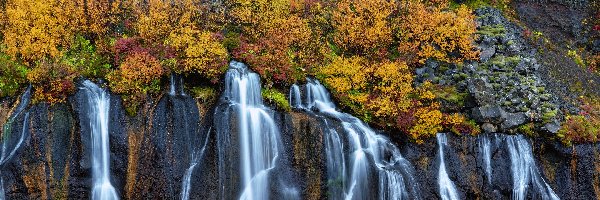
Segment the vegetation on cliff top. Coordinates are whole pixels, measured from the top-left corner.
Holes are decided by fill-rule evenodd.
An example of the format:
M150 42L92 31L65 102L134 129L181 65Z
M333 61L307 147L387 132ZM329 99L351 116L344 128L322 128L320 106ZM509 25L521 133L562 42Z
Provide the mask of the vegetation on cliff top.
M106 79L112 91L121 95L128 113L135 114L138 107L149 97L156 97L165 83L161 81L172 72L195 77L192 94L214 94L214 89L207 89L222 78L230 58L245 62L262 77L265 89L264 97L282 110L290 110L285 95L278 91L286 90L291 84L304 81L306 76L314 76L321 80L341 104L342 109L352 112L365 121L387 130L402 130L410 140L420 142L443 130L465 134L478 134L480 128L455 110L442 114L440 100L461 104L460 95L450 94L429 82L415 84L413 70L429 59L458 64L468 60L476 60L479 56L474 44L476 33L475 17L471 11L477 4L470 1L471 8L442 0L431 1L411 0L368 0L364 1L344 0L335 1L323 0L229 0L218 3L207 4L189 0L167 1L163 0L8 0L2 6L2 52L0 58L0 96L12 95L28 81L33 84L35 102L46 101L52 104L62 102L76 90L74 80L78 77Z

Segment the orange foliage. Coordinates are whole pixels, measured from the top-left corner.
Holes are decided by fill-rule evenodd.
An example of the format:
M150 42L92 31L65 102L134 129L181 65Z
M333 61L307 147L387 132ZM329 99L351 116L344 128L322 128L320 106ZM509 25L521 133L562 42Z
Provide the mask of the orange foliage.
M350 58L334 57L331 63L319 69L318 75L321 79L343 106L350 109L362 119L368 122L373 122L381 127L399 129L405 132L415 141L420 142L425 138L434 135L442 129L441 124L442 114L439 110L439 104L433 102L435 95L430 91L431 84L427 83L417 88L412 87L413 77L406 63L398 61L393 62L385 60L378 62L371 62L363 57L355 56Z
M70 66L60 62L54 62L44 59L37 64L37 66L28 72L27 77L28 81L33 85L34 91L33 102L40 102L45 101L51 104L65 102L68 96L75 92L75 86L73 80L77 75L74 69Z
M405 14L401 15L395 24L397 27L397 36L400 40L398 50L407 58L409 62L417 62L424 63L426 59L432 58L447 62L461 62L466 59L470 60L478 58L478 53L474 47L474 35L476 31L476 26L472 12L465 6L461 6L454 11L444 11L445 8L435 7L427 7L424 3L410 1L406 3Z
M306 72L311 67L310 65L320 61L319 45L315 45L319 40L309 26L309 21L305 19L298 12L303 2L294 2L294 6L289 0L265 1L267 0L254 0L248 1L238 0L236 3L232 13L235 22L240 26L244 35L241 39L242 43L240 47L234 50L234 57L248 63L254 70L258 72L265 81L268 87L274 84L280 84L285 85L302 79Z
M146 52L136 52L126 57L117 70L112 71L107 77L110 83L111 90L118 94L123 94L123 103L129 114L134 115L136 112L137 108L145 99L147 94L155 93L160 90L160 77L164 75L166 71L161 65L157 59Z
M156 83L152 83L159 81L161 76L167 71L161 66L157 59L146 52L139 52L128 56L116 71L111 72L108 76L112 90L117 93L122 94L140 93L145 93L156 88L147 88L146 86L153 84L159 85Z

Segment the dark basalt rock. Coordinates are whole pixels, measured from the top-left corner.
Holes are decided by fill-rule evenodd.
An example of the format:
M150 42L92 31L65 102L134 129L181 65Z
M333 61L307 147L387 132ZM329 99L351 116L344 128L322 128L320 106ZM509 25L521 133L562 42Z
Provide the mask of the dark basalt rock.
M111 103L111 164L112 182L123 199L140 199L155 198L178 199L181 191L181 181L190 161L189 153L206 145L205 154L192 172L190 199L217 199L226 195L237 199L234 189L220 194L219 172L237 174L237 163L219 170L219 142L229 141L231 146L221 150L231 155L236 151L235 132L235 115L228 121L217 121L213 117L228 116L226 106L218 105L211 109L204 108L188 97L170 97L165 96L156 103L145 106L137 117L128 117L120 106L118 99ZM30 136L16 157L1 168L3 181L7 199L88 199L91 188L91 171L89 161L85 153L89 146L86 134L81 134L87 123L76 95L71 100L71 104L63 104L50 107L45 104L30 106ZM281 156L278 165L287 167L277 169L270 178L273 198L284 199L297 195L302 199L326 199L328 195L328 184L323 142L323 135L326 127L336 129L341 133L343 129L337 120L328 118L328 126L323 125L324 119L308 113L299 112L287 113L275 112L273 116L281 131ZM505 143L498 139L503 137L490 135L492 168L491 181L486 178L480 140L484 135L475 137L447 134L448 144L444 149L447 173L455 185L462 199L509 199L512 194L511 160ZM547 182L561 199L593 199L597 197L600 177L600 146L596 144L583 144L567 147L559 143L536 139L531 142L539 171ZM403 157L409 160L415 168L414 176L419 183L422 199L438 199L439 186L437 181L439 165L438 148L435 140L431 139L420 145L397 141ZM372 174L369 179L373 181L373 195L377 194L376 188L378 175ZM14 125L13 131L23 127L21 115ZM230 163L237 162L235 157L225 159ZM344 143L348 146L345 134L340 134ZM217 135L221 131L228 134L226 138ZM190 125L188 131L180 127ZM185 120L183 113L191 117ZM533 193L528 198L536 198Z
M497 106L487 106L485 107L481 107L473 108L472 112L472 116L477 122L486 123L484 122L490 123L499 124L505 121L507 117L506 113L501 107Z

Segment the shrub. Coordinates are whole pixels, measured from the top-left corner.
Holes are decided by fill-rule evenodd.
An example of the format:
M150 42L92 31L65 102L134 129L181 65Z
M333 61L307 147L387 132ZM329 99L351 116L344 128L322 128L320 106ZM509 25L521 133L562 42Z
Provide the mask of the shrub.
M194 87L190 90L193 96L196 98L200 99L202 102L207 103L212 103L218 97L215 89L211 87L207 87L197 86L199 87Z
M56 58L60 57L62 49L68 48L76 32L81 28L82 20L76 16L80 16L83 11L82 7L77 6L76 1L48 0L7 0L4 15L5 22L2 31L4 38L4 43L7 47L6 52L13 58L21 58L26 64L30 64L45 57Z
M128 109L128 113L131 115L135 114L137 109L149 94L154 94L160 91L160 79L166 72L158 60L147 52L141 52L137 53L134 53L125 58L124 62L119 65L119 68L109 73L107 77L110 83L110 86L113 92L123 95L124 106Z
M475 18L471 10L465 6L461 6L457 9L453 11L444 11L445 7L428 7L423 3L408 1L404 9L404 14L400 15L396 24L396 35L399 40L398 50L410 63L417 61L420 63L424 63L426 59L431 58L446 62L461 62L464 60L478 59L478 53L474 46L474 36L476 29Z
M481 131L478 125L472 120L467 120L465 116L461 114L456 113L454 114L443 114L443 120L442 125L445 130L452 132L459 135L466 134L473 136L478 135Z
M52 104L65 102L68 96L74 93L76 88L73 80L77 75L76 70L72 67L60 61L52 61L45 59L38 62L34 68L27 73L27 80L33 85L34 91L33 102L38 103L44 101Z
M600 54L599 54L591 56L588 60L588 69L593 73L599 74L600 76Z
M373 51L381 48L386 49L392 42L392 28L391 23L392 15L396 10L397 5L395 0L386 1L374 0L360 1L344 0L337 2L332 12L332 24L334 31L332 38L335 44L340 47L346 52L363 52L367 54Z
M319 69L318 76L340 102L344 108L352 110L362 120L373 123L382 128L400 130L407 134L412 140L420 142L442 130L441 122L442 114L439 110L439 104L434 102L435 95L431 91L432 85L428 82L417 88L412 87L413 79L412 73L404 62L397 61L393 62L385 60L373 63L362 57L356 56L350 58L334 57L331 63Z
M274 105L276 109L286 111L288 112L291 111L291 106L290 106L285 94L274 89L262 89L261 93L266 102L271 105Z
M227 51L215 35L207 31L202 31L196 30L191 27L185 27L171 33L167 42L168 45L172 46L176 49L178 62L176 66L174 66L173 70L178 73L197 73L209 79L214 83L216 83L227 69L227 65L228 55Z
M81 36L77 36L75 41L72 45L70 49L64 54L63 61L67 64L73 67L80 74L85 77L94 78L101 78L107 73L111 66L108 62L108 60L96 53L96 48L92 45L90 41Z
M26 83L27 79L26 78L28 72L28 68L24 65L14 60L9 56L3 53L0 53L0 97L10 96L14 96L18 92L22 85Z
M240 41L238 48L233 49L233 54L234 58L246 62L255 71L260 75L267 87L277 84L281 86L286 86L298 80L303 80L306 73L313 66L322 60L320 52L320 34L314 32L309 25L308 19L302 17L304 13L297 9L297 5L293 4L288 0L266 1L262 0L248 1L236 0L234 3L232 14L234 26L231 30L241 30Z
M560 140L565 144L570 145L573 143L591 142L595 142L599 141L600 131L600 100L596 99L581 99L582 103L580 107L581 112L577 115L570 115L566 116L565 122L563 122L562 126L557 135Z

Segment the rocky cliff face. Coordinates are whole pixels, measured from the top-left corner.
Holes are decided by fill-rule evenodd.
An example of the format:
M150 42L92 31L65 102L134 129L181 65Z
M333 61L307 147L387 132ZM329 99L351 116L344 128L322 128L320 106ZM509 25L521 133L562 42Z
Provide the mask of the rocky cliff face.
M218 169L217 127L227 122L212 120L222 112L218 107L209 107L188 96L164 96L157 102L148 103L137 117L126 116L118 98L112 98L110 125L111 181L122 199L179 199L185 174L193 161L191 155L205 147L205 151L191 174L189 199L199 199L236 198L234 193L219 194ZM3 136L20 133L25 125L28 136L16 156L1 166L3 185L7 199L89 199L92 182L91 178L89 121L81 107L85 105L79 93L70 99L69 103L52 106L38 104L27 107L28 121L23 114L12 124L11 133L3 132ZM448 144L443 151L449 178L456 186L461 199L509 199L513 194L513 182L514 174L511 167L512 162L508 144L504 138L509 137L499 133L474 137L448 134ZM341 131L341 125L333 120L326 126L321 118L303 111L295 111L290 113L275 113L275 120L281 130L284 149L282 162L291 167L277 172L273 179L283 178L295 184L302 199L328 199L328 188L332 186L331 180L327 180L324 133L326 127L337 127ZM566 147L554 142L526 139L531 146L536 167L536 171L561 199L597 199L600 194L600 144L583 144L572 147ZM438 150L435 140L430 140L421 145L398 142L402 155L412 163L423 199L439 199L437 178L439 165ZM490 140L491 175L487 175L482 143L484 136ZM1 110L12 110L10 103L3 102ZM537 199L536 192L529 192L527 197ZM237 168L233 164L229 170L235 174ZM229 132L234 140L236 133L232 128ZM236 150L234 143L229 151Z

